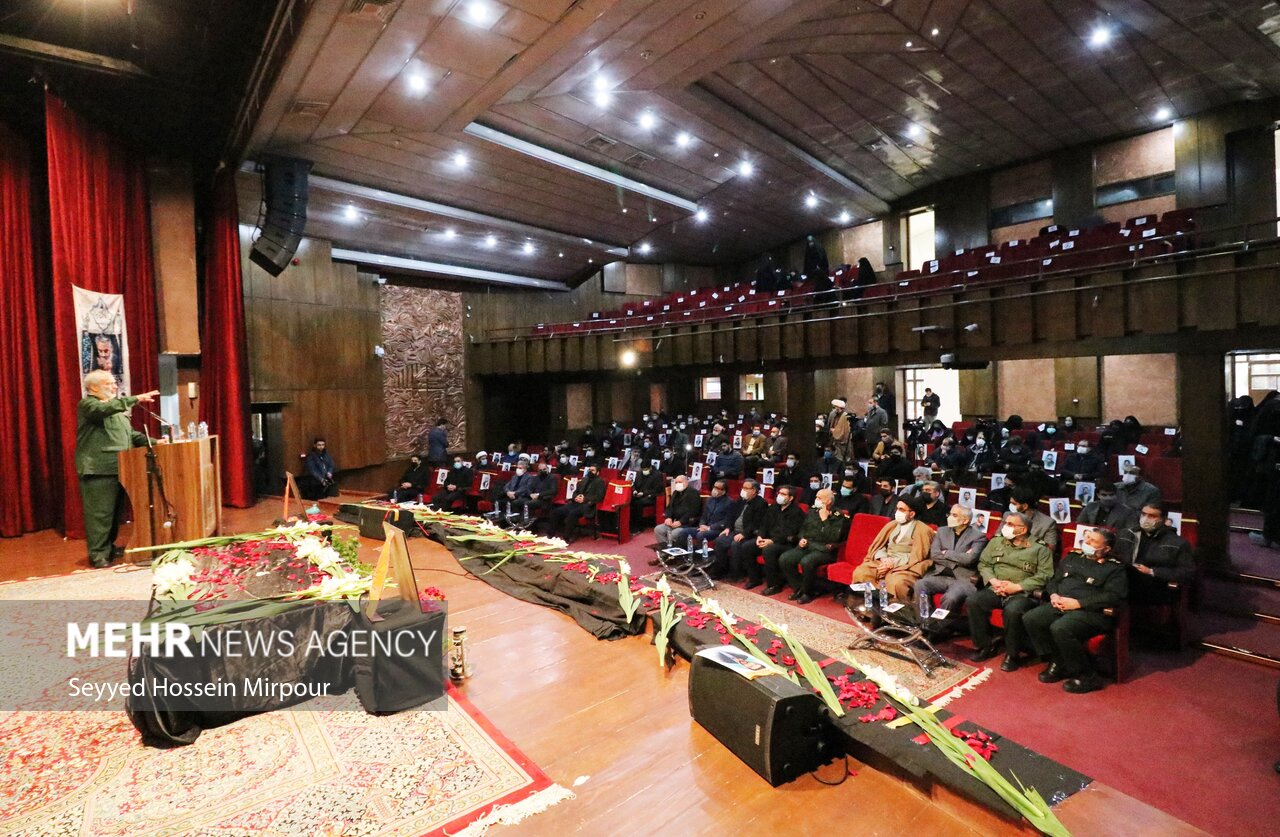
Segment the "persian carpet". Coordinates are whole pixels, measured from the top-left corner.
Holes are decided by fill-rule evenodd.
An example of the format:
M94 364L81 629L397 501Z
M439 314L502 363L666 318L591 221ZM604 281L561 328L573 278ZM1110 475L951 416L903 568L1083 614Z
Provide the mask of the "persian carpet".
M351 709L281 711L253 716L207 731L191 747L163 750L145 747L124 712L0 712L0 834L45 835L156 835L163 834L280 835L479 835L492 824L518 821L574 795L555 784L459 693L450 688L446 711L410 711L388 716L372 716L361 710L353 692L344 696ZM107 570L0 585L0 598L26 600L86 598L90 590L94 599L147 597L150 573Z

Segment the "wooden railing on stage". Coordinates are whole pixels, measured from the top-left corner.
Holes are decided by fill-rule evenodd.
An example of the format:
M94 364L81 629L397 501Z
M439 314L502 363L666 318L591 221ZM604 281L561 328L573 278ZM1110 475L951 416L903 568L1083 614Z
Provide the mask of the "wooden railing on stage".
M219 533L221 528L221 492L218 436L210 436L205 438L155 445L154 449L159 479L153 479L148 466L148 447L133 448L119 453L119 478L132 504L133 531L129 547L150 546L196 539Z

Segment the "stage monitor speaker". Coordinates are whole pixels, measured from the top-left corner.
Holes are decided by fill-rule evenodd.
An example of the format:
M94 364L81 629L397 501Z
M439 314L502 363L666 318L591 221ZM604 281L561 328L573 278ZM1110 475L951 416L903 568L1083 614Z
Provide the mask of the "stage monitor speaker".
M833 728L829 722L825 705L810 689L776 675L749 680L711 660L694 655L689 681L690 710L692 718L774 787L787 783L831 760L837 753Z
M300 244L305 231L308 196L308 175L312 162L298 158L270 157L264 161L263 187L266 210L265 219L259 236L252 246L250 258L272 276L278 276L290 263Z
M417 526L413 514L408 511L402 511L397 514L392 513L388 517L388 512L381 509L361 506L358 511L360 536L378 540L385 540L385 534L382 528L384 520L405 532L406 537L412 537L417 531Z

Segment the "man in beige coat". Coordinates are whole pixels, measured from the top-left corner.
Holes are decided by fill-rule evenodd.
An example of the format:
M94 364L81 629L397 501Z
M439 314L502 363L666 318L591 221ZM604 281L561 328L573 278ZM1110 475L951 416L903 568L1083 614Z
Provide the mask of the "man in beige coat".
M873 541L862 564L853 572L852 579L853 583L868 582L878 585L883 580L889 594L894 600L910 604L913 585L921 578L931 565L930 548L934 535L929 526L916 519L920 504L917 498L900 497L896 504L894 520L884 526Z

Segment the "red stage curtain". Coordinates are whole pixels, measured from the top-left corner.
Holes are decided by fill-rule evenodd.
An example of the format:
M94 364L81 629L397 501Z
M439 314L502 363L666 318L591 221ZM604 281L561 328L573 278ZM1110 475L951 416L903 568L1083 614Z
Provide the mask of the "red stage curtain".
M45 296L37 292L37 264L32 223L32 161L29 143L0 123L0 392L5 393L6 407L0 414L0 486L0 536L14 536L55 525L57 517L56 497L59 482L50 448L51 412L50 403L56 392L56 370L42 365L40 351L49 324Z
M46 94L46 113L55 348L57 354L60 449L64 479L63 520L67 536L83 537L82 511L73 461L77 404L81 397L77 325L74 321L72 284L95 292L124 294L131 383L134 394L158 388L155 294L144 159L105 132L88 123L52 94ZM134 426L144 427L143 414L135 410ZM152 434L158 433L154 421L145 423Z
M223 504L237 507L251 507L255 499L250 465L251 461L249 390L241 258L238 225L238 209L233 170L223 170L215 182L206 232L205 267L202 307L201 416L220 440Z

